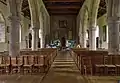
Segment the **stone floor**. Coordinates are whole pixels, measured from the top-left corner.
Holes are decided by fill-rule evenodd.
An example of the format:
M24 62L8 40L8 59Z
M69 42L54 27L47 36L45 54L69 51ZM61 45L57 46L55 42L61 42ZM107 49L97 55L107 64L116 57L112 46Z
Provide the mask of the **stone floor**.
M44 75L3 75L1 76L0 77L0 83L40 83Z
M108 77L104 76L98 77L100 76L81 76L79 71L77 67L76 66L76 65L73 60L69 53L70 52L66 52L64 51L59 53L58 54L58 55L55 60L51 68L48 73L45 77L43 81L41 82L44 83L118 83L118 81L120 78L120 77L116 77L110 76Z
M63 51L61 52L59 52L57 58L56 56L55 60L52 65L48 73L46 74L30 75L1 75L0 78L0 83L119 83L118 81L120 80L120 76L81 76L77 67L69 53L70 52Z
M51 68L46 76L42 82L43 83L74 83L72 82L77 83L84 83L84 81L82 77L82 75L81 77L78 69L77 69L76 65L73 60L69 53L70 52L66 52L64 51L59 53L58 54L58 55L55 60L52 66L51 67Z

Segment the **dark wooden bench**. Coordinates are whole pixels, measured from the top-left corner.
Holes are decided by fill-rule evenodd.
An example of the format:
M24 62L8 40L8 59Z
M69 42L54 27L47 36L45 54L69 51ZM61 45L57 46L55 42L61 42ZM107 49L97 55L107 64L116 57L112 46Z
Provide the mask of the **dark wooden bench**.
M38 51L30 51L32 50L28 51L21 51L20 54L22 55L15 57L5 56L1 56L0 59L0 72L3 73L3 72L6 73L8 72L12 74L17 73L23 73L23 74L27 72L27 73L31 73L31 74L35 72L35 71L39 71L37 73L41 71L42 71L41 68L43 68L43 70L44 73L47 72L51 65L57 53L57 50L55 49L42 49Z

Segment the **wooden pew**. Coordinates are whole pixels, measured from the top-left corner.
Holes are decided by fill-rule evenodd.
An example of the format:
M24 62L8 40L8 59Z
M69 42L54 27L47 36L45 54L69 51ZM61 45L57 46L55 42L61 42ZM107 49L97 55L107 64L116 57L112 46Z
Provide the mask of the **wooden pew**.
M92 75L92 74L96 74L96 73L103 73L103 72L100 72L101 69L103 69L104 70L105 69L105 66L103 66L104 65L104 56L108 55L108 52L105 51L73 50L73 52L75 52L78 57L76 57L78 61L77 65L80 65L81 64L81 66L78 66L78 67L81 67L79 68L81 72L81 74L83 72L82 69L84 69L84 68L81 68L84 67L82 63L84 63L85 62L85 60L82 60L82 57L86 57L87 58L87 57L91 57L88 60L89 62L90 63L91 60L91 65L90 64L86 64L86 65L90 65L91 67L89 71L91 71L92 72L92 74L91 73L88 73ZM91 70L92 69L92 71ZM79 63L79 64L78 64ZM99 72L98 72L99 71Z
M17 56L15 57L11 57L11 63L10 68L11 72L10 70L11 74L16 73L21 73L22 70L21 69L23 66L23 57L21 56Z
M96 51L82 50L73 50L72 53L73 51L72 55L73 53L74 58L76 58L76 62L78 66L79 67L83 67L82 64L83 66L82 62L83 63L86 61L81 58L84 57L84 58L87 57L91 57L91 59L92 71L93 75L120 75L120 60L119 62L120 58L120 55L108 55L108 52L106 51ZM79 68L82 73L82 71L81 70L85 68ZM91 64L87 64L85 65L89 65ZM80 65L82 66L79 66Z
M39 71L43 71L40 69L43 68L44 73L46 73L50 67L55 58L57 53L57 49L40 49L37 51L27 50L23 50L20 52L21 56L13 57L5 56L4 54L1 58L0 56L0 72L1 74L6 73L10 73L11 71L11 74L17 73L21 73L25 74L23 73L28 72L32 74L34 70L34 67L42 67L39 69L40 68L35 68ZM36 58L36 55L39 59L36 60L35 56Z
M11 61L10 63L11 59L9 56L0 56L0 70L1 74L4 73L9 74L10 72L9 73L10 69L10 65Z

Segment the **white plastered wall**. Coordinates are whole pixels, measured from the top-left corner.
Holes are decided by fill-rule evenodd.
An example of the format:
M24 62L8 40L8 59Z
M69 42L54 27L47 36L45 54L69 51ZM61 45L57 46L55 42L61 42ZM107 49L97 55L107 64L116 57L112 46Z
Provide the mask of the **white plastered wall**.
M97 23L99 27L99 28L103 28L104 25L107 25L107 14L104 14L104 15L98 18ZM102 39L102 48L107 49L108 49L108 25L107 27L107 31L106 36L107 34L106 41L103 41Z

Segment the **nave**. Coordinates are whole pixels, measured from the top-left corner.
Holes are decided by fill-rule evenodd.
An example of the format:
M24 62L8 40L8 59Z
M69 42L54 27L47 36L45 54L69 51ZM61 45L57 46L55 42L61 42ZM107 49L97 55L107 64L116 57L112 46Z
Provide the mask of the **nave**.
M81 75L80 72L77 67L71 55L70 56L70 51L62 51L58 52L56 57L48 72L46 73L42 73L35 75L34 74L30 75L31 74L23 75L18 74L6 75L0 75L0 83L117 83L120 78L120 76L97 76L85 75Z
M78 83L82 83L80 82L84 83L84 81L82 77L81 75L80 77L80 73L74 61L70 55L70 53L65 51L62 51L58 53L58 55L55 59L48 73L45 77L42 83L49 83L47 82L52 83L74 83L72 82Z

